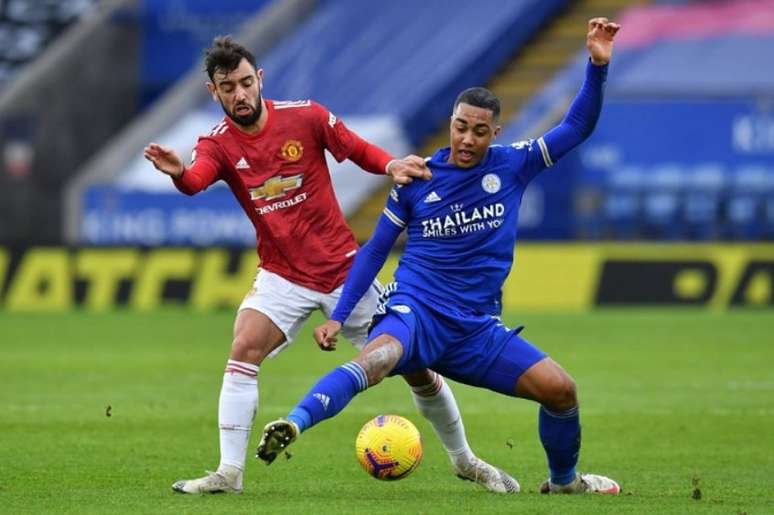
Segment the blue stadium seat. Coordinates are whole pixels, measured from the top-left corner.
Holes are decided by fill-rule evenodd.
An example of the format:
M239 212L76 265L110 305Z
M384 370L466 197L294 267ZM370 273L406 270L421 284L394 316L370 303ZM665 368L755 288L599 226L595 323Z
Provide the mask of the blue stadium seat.
M686 182L686 190L682 202L682 224L684 238L695 240L708 240L716 238L720 235L718 220L721 212L723 192L726 185L726 178L723 167L718 164L704 166L692 171Z
M774 240L774 184L771 184L769 188L769 193L765 201L764 212L764 224L762 238L769 240Z
M48 44L67 26L96 5L97 0L7 0L0 2L0 88L9 81L19 68L39 55Z
M607 182L604 188L604 198L602 215L606 229L605 236L617 239L633 239L639 236L638 229L643 210L644 188L646 179L643 172L635 167L628 167L608 173Z
M21 63L30 60L40 53L46 42L49 35L49 31L45 26L35 27L19 26L8 23L0 25L0 59L9 62Z
M728 198L726 208L726 224L725 231L728 238L735 239L757 239L761 237L764 231L765 222L764 218L767 201L767 191L770 180L770 171L761 167L755 166L742 168L736 172Z
M289 39L272 52L261 64L266 72L266 91L268 96L278 98L314 98L341 115L391 115L400 120L412 141L418 144L450 111L450 105L458 92L466 87L483 84L544 21L565 4L566 0L479 0L473 9L467 0L429 0L419 3L404 1L385 3L378 0L342 0L326 3Z
M676 240L683 236L680 224L680 212L681 194L685 192L686 179L682 168L667 164L644 175L645 180L643 186L643 206L641 222L642 234L649 239L655 239Z

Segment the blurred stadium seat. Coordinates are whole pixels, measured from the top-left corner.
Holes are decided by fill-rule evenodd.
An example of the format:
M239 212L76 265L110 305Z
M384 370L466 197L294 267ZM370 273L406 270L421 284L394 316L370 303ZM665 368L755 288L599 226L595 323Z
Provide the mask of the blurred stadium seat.
M643 195L644 193L642 216L642 235L647 238L656 239L674 240L679 238L680 234L679 230L680 198L685 189L685 182L682 170L675 165L667 164L653 170L644 176Z
M448 113L450 103L461 89L488 81L492 75L532 34L542 22L565 4L565 0L520 0L514 1L480 0L476 9L466 9L466 1L428 0L420 5L405 1L392 2L341 0L324 4L316 14L262 62L270 78L267 82L267 93L278 98L314 98L341 115L389 115L398 118L413 145L420 143Z
M77 174L78 170L152 101L200 61L202 46L218 33L235 31L270 1L226 0L217 3L201 0L42 0L38 1L0 0L0 74L7 80L0 87L0 240L9 245L54 244L63 242L63 196L67 185ZM311 3L298 0L283 3Z
M635 167L623 167L615 172L606 174L607 184L602 184L602 191L599 193L603 200L603 211L596 214L608 222L602 225L599 218L592 221L604 229L596 231L597 237L630 240L637 238L637 223L643 210L645 175Z
M32 60L69 25L94 8L98 0L8 0L0 3L0 91L3 86L21 66Z
M678 223L683 226L688 240L710 240L719 238L722 224L722 207L724 192L726 188L726 175L722 167L714 165L707 165L696 170L687 178L684 197L682 201L682 220Z
M632 237L645 239L702 240L721 238L752 240L772 237L774 229L764 209L774 198L770 184L774 175L774 55L774 2L770 0L741 0L724 2L660 2L656 5L631 8L618 20L623 25L610 73L605 106L598 127L588 142L561 161L553 172L574 183L572 198L552 193L557 183L541 177L535 184L544 189L553 209L566 212L566 230L553 232L576 238ZM581 51L577 60L529 102L504 128L504 139L535 137L557 119L578 87L587 56ZM573 205L583 205L590 191L594 191L601 209L585 212L581 221L573 219ZM538 238L543 227L526 235ZM600 177L607 177L600 190ZM640 180L633 180L633 169Z
M727 224L728 236L732 239L757 239L762 237L764 232L767 221L765 215L765 207L774 193L769 185L772 183L771 171L760 167L755 166L740 169L735 175L729 194L727 205Z

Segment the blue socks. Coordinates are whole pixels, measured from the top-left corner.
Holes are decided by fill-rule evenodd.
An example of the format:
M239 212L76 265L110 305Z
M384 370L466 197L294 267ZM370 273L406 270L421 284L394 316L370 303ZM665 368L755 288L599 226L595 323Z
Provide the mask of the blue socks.
M301 432L305 431L324 420L335 416L359 393L368 387L367 375L360 365L351 361L333 370L323 377L304 397L286 418L296 424ZM581 431L577 406L564 411L552 411L542 406L539 411L539 435L547 456L551 482L555 484L569 484L575 477L575 467L578 461L581 439Z
M286 419L296 424L301 432L306 430L324 420L332 417L339 413L358 393L366 389L368 385L366 373L360 365L352 361L335 369L322 378L305 396L302 400L290 413Z
M542 405L539 411L539 435L547 456L551 482L562 485L570 483L575 477L575 469L578 459L581 441L581 431L577 406L564 411L550 411Z

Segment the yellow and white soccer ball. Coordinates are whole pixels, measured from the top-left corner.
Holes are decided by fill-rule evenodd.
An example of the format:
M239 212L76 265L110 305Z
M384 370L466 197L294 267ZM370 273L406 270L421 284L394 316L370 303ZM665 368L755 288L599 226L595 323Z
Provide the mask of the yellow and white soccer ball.
M418 430L408 419L395 415L380 415L366 423L360 431L356 439L356 455L359 462L370 475L381 480L398 480L407 476L416 469L421 460L423 452L421 436Z

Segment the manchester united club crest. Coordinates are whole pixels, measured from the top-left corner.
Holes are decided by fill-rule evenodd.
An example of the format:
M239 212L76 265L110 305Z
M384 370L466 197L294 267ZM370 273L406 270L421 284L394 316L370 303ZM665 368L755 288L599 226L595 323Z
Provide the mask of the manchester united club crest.
M293 162L300 160L303 154L303 147L300 141L296 140L287 140L281 148L281 154L285 160Z

